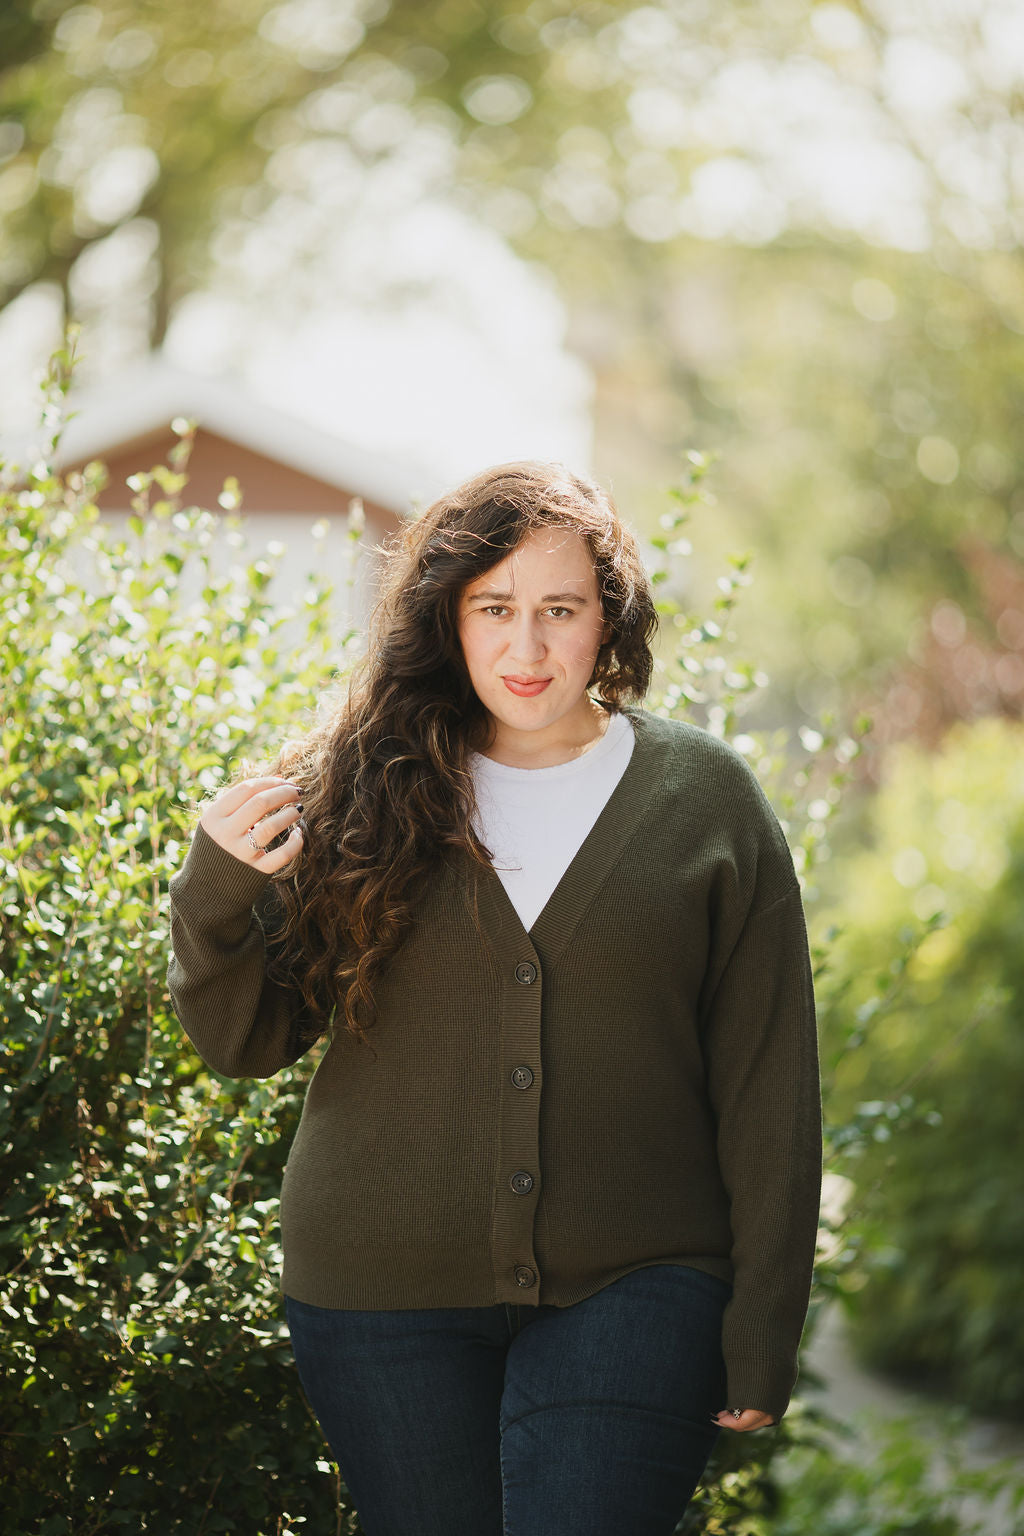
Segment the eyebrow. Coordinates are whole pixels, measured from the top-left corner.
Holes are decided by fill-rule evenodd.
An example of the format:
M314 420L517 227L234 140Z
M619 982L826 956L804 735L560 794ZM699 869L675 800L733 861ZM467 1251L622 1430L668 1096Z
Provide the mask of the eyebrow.
M511 592L485 591L478 591L467 595L467 601L472 602L481 600L507 602L515 595ZM580 605L585 604L590 600L576 592L562 592L543 596L540 601L544 603L550 603L570 601Z

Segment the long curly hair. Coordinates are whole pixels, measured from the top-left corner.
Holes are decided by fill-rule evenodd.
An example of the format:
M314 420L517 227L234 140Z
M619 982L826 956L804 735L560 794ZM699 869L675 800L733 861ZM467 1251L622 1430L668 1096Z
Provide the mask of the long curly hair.
M299 741L287 743L267 772L285 776L302 790L304 838L297 856L273 876L277 911L267 931L267 975L302 992L300 1043L310 1046L338 1019L362 1044L375 1020L374 985L412 923L418 892L449 849L464 849L481 865L491 856L470 826L476 809L469 754L486 747L494 727L469 678L457 631L458 600L464 587L507 557L533 530L552 526L577 531L592 554L604 616L611 623L587 686L612 710L646 695L653 667L651 644L658 623L652 591L635 538L621 520L610 493L557 463L514 461L487 469L440 497L377 550L385 561L378 598L369 620L367 650L351 672L339 703Z

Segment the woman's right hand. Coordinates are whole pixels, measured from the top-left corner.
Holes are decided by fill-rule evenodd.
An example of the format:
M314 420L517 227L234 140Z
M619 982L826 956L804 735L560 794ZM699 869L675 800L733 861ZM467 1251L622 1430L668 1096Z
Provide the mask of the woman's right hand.
M293 859L302 845L303 833L298 823L302 808L300 790L286 778L271 776L243 780L224 789L204 810L199 823L210 837L235 857L267 873L273 873ZM265 846L286 829L289 835L280 847L268 852ZM258 847L254 848L247 835L251 830Z

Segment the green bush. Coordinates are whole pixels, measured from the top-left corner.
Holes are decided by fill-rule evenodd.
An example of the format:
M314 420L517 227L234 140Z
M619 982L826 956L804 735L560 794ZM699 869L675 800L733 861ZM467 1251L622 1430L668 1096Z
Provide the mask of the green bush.
M852 1319L854 1341L867 1363L902 1372L982 1412L1024 1415L1024 1309L1020 1306L1024 1216L1020 1179L1024 1148L1019 1087L1024 1078L1024 1033L1019 1026L1024 984L1024 724L1000 718L956 725L935 754L907 744L893 754L885 781L871 804L867 849L844 856L843 969L862 980L849 994L843 1026L869 1046L846 1054L831 1101L837 1116L860 1113L868 1132L844 1167L858 1187L850 1210L842 1289ZM909 922L923 938L904 971L876 976L886 934L898 934ZM915 1100L914 1122L891 1134L901 1098ZM887 995L883 1031L875 1023L880 998Z
M966 1424L962 1413L955 1412L934 1417L924 1432L907 1419L847 1426L842 1436L828 1435L796 1445L781 1467L778 1508L766 1531L772 1536L923 1536L1021 1536L1024 1487L1017 1464L1011 1458L979 1469L967 1466L963 1449Z
M285 619L268 611L264 561L222 578L210 574L211 514L182 504L187 437L174 463L139 478L127 539L101 529L93 499L103 479L98 465L64 483L42 463L18 483L8 471L3 497L4 563L0 623L4 700L0 770L0 970L2 974L3 1089L0 1128L6 1177L0 1234L5 1370L0 1391L0 1471L6 1532L86 1535L123 1528L200 1533L337 1529L342 1492L296 1382L277 1285L277 1199L284 1154L297 1120L308 1063L267 1085L217 1080L191 1051L170 1008L164 982L168 953L167 881L185 854L196 799L219 784L233 759L255 753L302 717L325 671L326 621L322 589L310 588L305 655L285 655L275 635ZM202 597L190 612L176 595L186 560L204 571ZM80 582L88 560L98 571L92 594Z

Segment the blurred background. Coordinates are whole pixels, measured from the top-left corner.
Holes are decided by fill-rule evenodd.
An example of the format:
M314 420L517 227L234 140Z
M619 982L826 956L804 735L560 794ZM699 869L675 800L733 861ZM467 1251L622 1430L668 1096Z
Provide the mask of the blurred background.
M872 721L853 807L820 874L815 933L843 929L851 985L824 1029L864 1027L885 998L886 1030L843 1061L833 1103L868 1116L906 1082L924 1089L928 1111L892 1159L879 1133L859 1246L840 1280L855 1344L823 1332L821 1354L839 1411L893 1389L937 1394L1004 1423L1024 1417L1023 1198L1019 1182L1024 900L1024 9L1018 0L664 0L657 4L420 0L8 1L0 21L0 438L24 446L39 426L38 378L70 319L82 326L64 465L107 461L106 514L127 515L127 475L160 461L181 418L198 420L192 493L203 505L241 506L256 544L284 544L284 590L314 558L343 574L343 525L354 501L375 538L458 479L506 458L550 458L598 477L650 547L692 454L712 455L711 494L694 515L673 581L686 604L708 605L729 554L750 554L753 579L729 620L738 647L772 682L747 702L750 728ZM910 970L877 957L902 932L916 937ZM313 523L327 517L338 539L311 541Z
M950 719L993 712L1019 716L1024 695L1024 493L1020 485L1024 302L1019 245L1024 219L1024 12L1016 0L882 0L877 4L679 0L657 5L355 0L182 0L179 4L22 2L3 8L0 144L0 412L7 433L32 425L37 408L32 379L72 315L84 323L78 383L113 387L82 450L111 450L157 424L134 420L124 401L156 396L156 415L216 398L294 422L391 468L350 478L400 513L477 468L515 456L559 458L604 480L638 529L653 529L685 450L720 451L715 511L702 522L690 580L711 582L726 548L753 552L757 579L737 618L741 639L799 711L869 704L880 741L912 734L932 742ZM160 390L145 362L201 376L207 390ZM258 477L237 472L247 496L259 496Z

